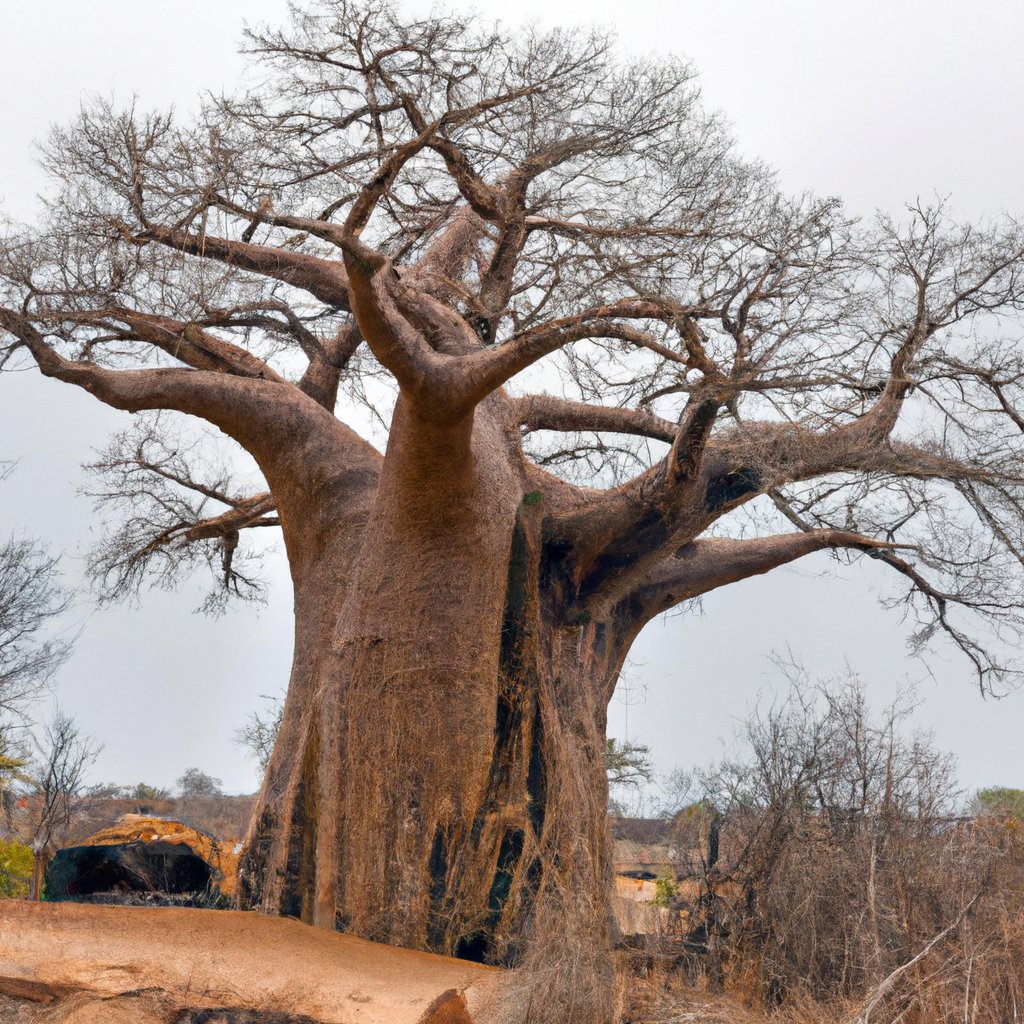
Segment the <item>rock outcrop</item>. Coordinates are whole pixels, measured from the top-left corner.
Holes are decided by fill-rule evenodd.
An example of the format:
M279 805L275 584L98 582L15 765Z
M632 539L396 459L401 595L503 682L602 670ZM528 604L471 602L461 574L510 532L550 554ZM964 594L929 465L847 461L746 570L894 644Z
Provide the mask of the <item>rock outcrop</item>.
M47 900L80 899L112 894L153 892L174 895L202 892L212 899L219 895L230 901L236 893L238 858L237 843L222 842L205 832L179 822L143 815L124 815L114 826L97 832L77 845L59 850L46 871Z
M304 925L296 921L236 911L35 903L8 901L0 903L0 994L50 1004L47 1019L82 1024L119 1021L134 1012L137 1024L471 1024L482 1008L493 1004L505 972L472 963L381 945ZM66 1004L67 1014L49 1015Z

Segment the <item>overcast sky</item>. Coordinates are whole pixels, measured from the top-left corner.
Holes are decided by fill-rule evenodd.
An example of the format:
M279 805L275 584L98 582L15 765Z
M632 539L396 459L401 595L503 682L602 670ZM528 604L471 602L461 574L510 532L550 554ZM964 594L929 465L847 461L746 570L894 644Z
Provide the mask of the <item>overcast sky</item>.
M592 23L614 27L630 52L675 52L692 58L700 72L706 106L726 113L744 151L776 167L786 190L843 196L852 212L869 217L878 209L895 213L915 196L951 195L955 214L965 218L1024 212L1021 190L1024 6L999 0L977 0L970 8L950 0L826 3L816 0L633 0L629 3L520 0L515 18L536 18L546 25ZM641 638L611 713L611 734L649 744L661 771L715 757L753 701L768 699L776 679L766 656L790 648L812 672L829 676L848 664L863 676L879 709L907 682L918 683L917 723L959 758L961 782L968 788L997 783L1024 787L1024 692L997 701L980 699L966 664L941 649L928 665L906 654L904 626L877 604L891 584L877 564L845 568L823 556L708 596L702 616L677 615L651 626ZM280 552L269 563L270 604L260 611L242 607L215 621L191 613L204 596L202 582L178 594L148 593L138 609L95 610L82 596L72 619L82 636L58 683L59 699L105 746L93 778L169 785L190 764L221 777L230 791L252 790L257 778L231 738L263 694L277 693L286 684L291 642L291 593ZM0 79L0 209L28 220L42 182L32 162L32 141L71 117L87 95L139 96L142 106L189 108L200 89L230 86L241 66L235 52L242 20L281 22L285 0L92 0L40 0L0 7L0 36L6 43ZM67 581L78 584L94 525L79 466L128 420L75 389L25 373L0 376L0 459L19 459L18 471L0 486L0 532L35 535L63 553ZM472 6L488 19L511 17L508 3L480 0Z

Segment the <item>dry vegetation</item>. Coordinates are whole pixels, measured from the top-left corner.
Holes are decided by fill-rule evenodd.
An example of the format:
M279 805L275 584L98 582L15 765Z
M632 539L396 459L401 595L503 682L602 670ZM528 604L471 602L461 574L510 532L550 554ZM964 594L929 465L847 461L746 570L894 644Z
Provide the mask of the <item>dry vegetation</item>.
M124 814L149 814L185 823L210 834L223 841L239 841L243 838L254 800L253 796L202 795L198 796L166 797L158 799L137 799L122 797L89 799L84 805L82 814L76 819L64 845L69 845L113 824Z
M1004 811L956 814L953 764L924 737L903 735L906 707L893 706L877 721L868 714L861 688L849 682L839 688L815 689L796 684L787 699L749 720L744 738L747 753L701 773L704 800L679 813L671 827L683 877L670 901L673 912L663 933L634 952L632 964L642 978L633 987L632 1021L711 1020L696 1004L737 1005L795 1024L841 1020L909 1024L959 1021L983 1024L1018 1020L1024 1004L1024 820Z
M932 1024L957 1021L984 1024L1017 1020L1024 1005L1024 825L1017 819L951 825L926 836L914 829L876 830L868 823L842 837L809 816L791 836L773 868L761 879L746 878L738 885L718 883L685 892L678 905L691 916L629 959L635 973L626 1021L722 1020L771 1019L780 1022L872 1021L876 1024ZM883 836L884 866L872 880L870 847ZM705 929L712 913L718 918L704 941L690 937ZM751 905L746 902L755 883L765 886ZM875 884L877 916L872 914L871 884Z
M617 958L616 1007L597 1007L629 1024L760 1024L769 1019L779 1024L953 1024L994 1024L1017 1020L1024 1001L1024 825L1008 792L964 815L951 760L922 736L906 734L909 705L900 702L873 718L855 680L818 688L801 679L776 703L749 718L737 754L694 775L694 786L703 795L659 827L657 821L619 821L618 828L648 846L672 847L679 875L658 935L624 936ZM82 803L65 839L72 843L127 813L148 812L189 821L222 837L238 836L253 799L210 794L168 798L97 795ZM561 979L591 953L592 937L582 927L571 933L534 935L528 968L504 990L495 1021L520 1019L524 1004L566 998ZM2 1014L28 1012L12 1003L0 1006Z

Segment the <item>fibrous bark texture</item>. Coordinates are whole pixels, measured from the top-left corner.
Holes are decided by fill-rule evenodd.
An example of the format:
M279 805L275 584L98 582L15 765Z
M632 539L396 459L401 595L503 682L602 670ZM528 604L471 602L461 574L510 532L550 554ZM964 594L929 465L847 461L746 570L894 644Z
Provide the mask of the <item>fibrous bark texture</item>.
M551 583L543 578L543 496L532 489L508 401L493 396L470 416L442 426L420 421L401 401L395 413L387 455L347 586L330 605L313 647L322 654L293 682L278 744L257 809L242 876L251 904L377 939L490 962L517 962L540 927L562 942L577 928L598 951L610 939L605 892L610 882L605 831L605 709L626 647L615 622L569 624L553 622Z

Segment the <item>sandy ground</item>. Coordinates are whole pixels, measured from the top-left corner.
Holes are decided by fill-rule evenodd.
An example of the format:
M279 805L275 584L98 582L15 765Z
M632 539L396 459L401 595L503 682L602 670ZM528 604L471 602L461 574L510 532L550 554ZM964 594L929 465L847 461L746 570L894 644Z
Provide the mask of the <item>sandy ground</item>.
M16 997L0 1004L0 1024L227 1024L306 1024L302 1017L317 1024L471 1024L479 1011L496 999L503 972L462 961L380 945L282 919L251 913L174 908L113 907L67 903L50 904L7 901L0 903L0 992Z

